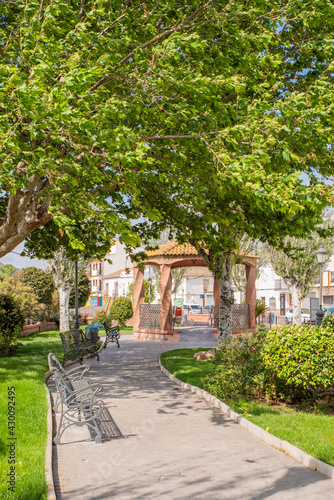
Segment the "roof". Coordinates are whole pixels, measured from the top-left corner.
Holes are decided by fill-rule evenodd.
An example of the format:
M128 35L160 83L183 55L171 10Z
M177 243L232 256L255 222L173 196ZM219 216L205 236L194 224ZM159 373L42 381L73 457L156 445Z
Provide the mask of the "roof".
M149 251L146 252L149 257L160 256L173 256L177 255L188 256L199 256L195 247L188 243L180 244L176 241L172 241L164 244L160 246L157 250Z
M104 276L104 279L109 278L117 278L115 277L124 278L128 278L126 277L132 278L133 276L133 271L131 268L129 271L125 276L121 274L126 273L126 269L121 269L119 270Z
M194 256L199 257L198 253L195 247L189 243L180 244L176 241L172 241L164 244L160 246L157 250L147 251L146 253L148 257L171 256ZM259 258L257 256L252 254L246 253L241 250L236 253L245 257Z

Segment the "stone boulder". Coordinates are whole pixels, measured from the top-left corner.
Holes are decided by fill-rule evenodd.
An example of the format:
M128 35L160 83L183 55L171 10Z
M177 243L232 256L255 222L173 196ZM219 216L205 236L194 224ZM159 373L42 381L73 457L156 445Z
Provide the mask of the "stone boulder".
M194 354L193 359L197 361L207 361L207 360L215 358L215 349L211 349L213 350L205 351L201 351Z

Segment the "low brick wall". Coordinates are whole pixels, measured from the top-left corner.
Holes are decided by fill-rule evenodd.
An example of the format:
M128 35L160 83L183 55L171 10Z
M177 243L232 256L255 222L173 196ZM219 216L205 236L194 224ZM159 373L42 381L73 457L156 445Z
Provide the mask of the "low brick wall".
M210 315L208 314L187 314L187 317L192 320L198 323L208 324L210 319Z
M54 330L58 329L58 326L56 322L38 322L38 323L31 325L26 325L24 326L22 331L18 333L18 337L23 337L28 336L34 333L44 332L45 331Z

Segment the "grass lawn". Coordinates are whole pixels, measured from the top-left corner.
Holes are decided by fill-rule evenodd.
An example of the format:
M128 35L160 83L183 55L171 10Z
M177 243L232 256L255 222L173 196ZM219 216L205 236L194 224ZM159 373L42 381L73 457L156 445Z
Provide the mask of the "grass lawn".
M120 334L123 335L132 335L133 333L133 326L125 326L125 327L120 329Z
M334 466L334 414L324 410L306 411L298 410L286 405L271 405L265 402L250 401L246 399L239 399L226 401L229 406L255 424L281 439L287 441L313 456L329 464ZM194 353L205 349L179 349L161 354L161 360L166 369L184 382L203 388L203 380L214 368L210 362L200 362L192 360Z
M119 333L122 335L132 335L133 333L133 326L126 326L123 328L121 328ZM99 335L101 336L105 336L105 332L104 328L99 328ZM81 325L80 329L81 328L84 332L85 327L89 325Z
M47 356L49 352L53 352L62 361L63 350L58 331L42 332L18 340L23 344L17 351L15 355L9 358L0 358L0 430L0 499L38 500L46 498L45 467L45 453L47 434L47 390L44 384L44 375L48 368ZM9 450L8 445L11 441L15 442L15 492L7 490L10 485L6 483L11 464L8 464ZM11 419L15 411L15 422L14 435L10 435L10 431L8 427L8 405L10 401ZM15 392L15 398L7 397ZM15 388L9 393L8 388Z
M41 333L36 333L18 340L23 344L17 351L15 355L9 358L0 358L0 486L0 499L38 500L46 498L45 467L45 453L47 434L47 390L44 384L44 375L48 368L47 354L52 351L61 361L63 357L63 349L58 330ZM15 467L15 491L9 491L10 484L6 482L9 474L11 465ZM7 445L12 441L15 442L15 455L9 456L10 449ZM132 334L133 326L121 329L120 334ZM9 459L15 459L15 463L8 464ZM105 335L104 329L100 329L100 335ZM12 425L15 421L15 427L8 427L8 422ZM8 412L8 402L10 406L10 418Z

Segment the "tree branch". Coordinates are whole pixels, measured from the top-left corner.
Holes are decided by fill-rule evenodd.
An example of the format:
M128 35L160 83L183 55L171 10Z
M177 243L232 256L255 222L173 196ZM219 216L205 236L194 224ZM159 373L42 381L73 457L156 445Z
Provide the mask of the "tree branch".
M158 42L163 39L168 37L176 31L180 31L188 27L188 24L196 17L206 9L213 3L213 0L209 0L209 1L192 14L179 25L174 27L169 30L162 33L151 39L140 46L141 49L145 49L150 46ZM93 91L103 85L107 84L113 77L110 75L105 75L87 91ZM115 71L118 66L123 66L126 62L134 57L135 53L136 52L132 51L126 55L113 69Z
M81 0L81 2L78 14L78 20L79 20L83 17L84 13L84 10L83 9L87 1L88 0Z
M214 135L216 135L225 132L222 130L218 131L217 131L199 134L190 134L176 135L156 136L144 136L140 139L137 141L139 142L151 140L175 139L188 139L201 138L205 136Z

